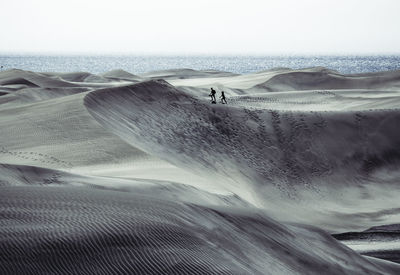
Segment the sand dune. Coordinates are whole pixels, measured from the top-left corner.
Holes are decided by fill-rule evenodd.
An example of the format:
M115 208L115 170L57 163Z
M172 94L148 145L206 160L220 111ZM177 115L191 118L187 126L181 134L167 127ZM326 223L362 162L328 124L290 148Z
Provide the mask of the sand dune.
M0 109L11 108L15 107L17 105L32 104L32 103L51 99L75 94L85 92L90 90L87 88L76 87L58 88L42 88L36 87L38 88L23 88L16 91L8 93L4 96L0 98Z
M251 109L271 109L285 111L317 111L321 112L334 111L362 111L398 109L400 101L399 93L395 91L368 89L341 89L339 90L311 90L303 91L277 92L250 94L239 95L230 97L230 105L238 106Z
M4 71L0 72L0 85L4 86L13 85L25 85L29 87L55 88L60 87L75 87L77 86L69 82L50 78L40 73L36 73L27 71L15 70Z
M57 187L60 186L80 187L84 189L93 189L133 193L136 195L141 195L148 196L155 193L157 198L167 200L178 200L182 202L206 205L238 207L251 207L248 203L242 200L237 196L233 194L220 194L212 193L196 188L192 186L174 182L140 178L132 179L112 177L85 175L67 172L61 170L49 169L35 166L4 164L0 164L0 186L18 186L33 185Z
M41 73L43 74L50 77L60 79L65 81L74 82L93 82L106 83L111 81L101 76L95 75L87 72L83 72L63 73L57 73L51 72L49 73Z
M395 274L400 272L400 265L363 256L340 243L323 231L334 232L361 231L374 226L398 223L399 193L400 137L397 130L400 117L399 72L391 72L345 76L323 68L296 70L283 68L245 75L213 71L196 71L188 69L153 72L138 76L118 69L98 76L89 73L39 73L13 70L0 73L0 182L0 272L9 274L55 273L60 274L126 273L133 274L197 273L218 274ZM390 251L391 243L384 240L378 254L344 243L366 255L394 260L398 257ZM211 86L228 93L228 105L211 105L207 94Z
M75 91L88 89L86 88L56 88L49 90L23 88L21 90L12 92L10 96L15 94L14 99L21 93L26 94L26 100L15 100L11 102L4 102L0 106L0 126L3 130L0 136L0 163L6 163L20 165L28 165L54 169L60 169L82 173L116 177L145 178L176 181L182 183L189 179L194 186L212 185L208 181L172 165L131 146L103 128L88 112L83 103L85 92L71 95L61 96L66 89ZM57 98L45 100L45 93L57 95ZM219 186L210 186L213 191L223 192ZM44 100L36 101L39 97ZM29 103L30 96L33 100ZM153 173L156 168L157 173Z
M399 111L345 112L316 113L312 112L285 112L266 110L253 111L227 106L213 106L205 102L198 101L163 81L151 81L121 88L101 90L88 94L85 99L85 104L93 116L103 125L129 143L152 155L157 156L176 165L201 174L212 174L228 189L256 205L270 209L287 203L291 205L306 204L303 222L309 221L310 195L317 211L334 211L353 204L357 201L360 205L354 211L344 208L346 214L359 212L364 210L363 196L372 197L377 201L393 206L393 200L388 200L388 193L398 192L396 177L398 165L400 161L399 138L396 130L400 115ZM390 191L375 192L376 184L388 186ZM298 212L288 206L286 217L293 215L300 219ZM348 196L342 194L343 189L353 193ZM331 205L321 205L322 201L331 201ZM366 209L371 210L371 206L367 204ZM360 225L358 218L354 224Z
M175 79L191 79L206 78L219 77L217 78L224 77L230 77L239 75L237 74L236 74L228 72L217 71L213 70L208 70L198 71L190 69L171 69L173 70L168 70L149 72L150 73L141 74L142 77L156 79L174 80Z
M320 71L318 72L293 72L278 74L267 81L254 87L257 89L264 89L268 91L285 91L325 89L361 89L365 88L372 89L378 89L383 87L400 88L400 71L391 72L384 74L369 74L346 76L341 75L337 73L333 73L329 71Z
M124 159L124 155L133 155L142 156L141 152L130 146L123 146L123 142L104 130L87 112L82 103L84 94L78 94L44 101L34 104L0 111L0 124L5 131L0 137L2 149L0 155L0 161L9 163L33 165L49 168L64 168L64 169L93 164L109 163L115 154L114 163L118 163ZM110 148L103 148L107 143ZM85 151L92 154L84 154Z
M113 80L126 80L136 82L142 81L145 79L141 77L130 73L123 70L114 70L103 74L102 77Z
M273 70L263 71L258 73L245 75L233 75L224 77L190 78L186 78L183 76L177 75L172 79L165 78L167 81L175 86L185 86L206 87L215 86L222 89L245 89L247 94L252 93L257 93L287 91L333 89L376 89L374 90L397 89L400 85L400 72L398 71L352 75L343 75L337 72L319 67L314 68L294 70L284 68Z
M367 274L395 272L397 267L388 263L378 264L363 258L349 249L338 243L325 233L311 228L286 227L260 214L243 210L235 211L165 201L157 197L120 192L110 192L93 189L86 191L82 188L64 187L55 188L32 186L21 186L17 187L2 187L2 195L13 199L0 201L3 217L14 222L1 225L1 269L9 274L34 273L32 272L65 274L78 273L104 273L127 272L131 274L199 273L206 274L276 274L323 273L338 274ZM28 218L21 213L34 209ZM319 249L310 250L310 245Z

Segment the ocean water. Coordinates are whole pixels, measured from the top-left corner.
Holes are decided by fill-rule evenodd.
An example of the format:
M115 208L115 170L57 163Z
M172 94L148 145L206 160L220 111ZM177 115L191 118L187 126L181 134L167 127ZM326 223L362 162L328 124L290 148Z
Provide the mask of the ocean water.
M115 69L122 69L135 74L167 69L188 68L199 70L213 69L243 74L261 71L279 67L293 68L294 69L320 66L335 70L344 74L350 74L381 71L396 70L400 70L400 55L390 56L48 56L40 55L36 56L0 55L0 66L3 66L1 70L14 68L39 72L69 72L84 71L97 74L106 72Z

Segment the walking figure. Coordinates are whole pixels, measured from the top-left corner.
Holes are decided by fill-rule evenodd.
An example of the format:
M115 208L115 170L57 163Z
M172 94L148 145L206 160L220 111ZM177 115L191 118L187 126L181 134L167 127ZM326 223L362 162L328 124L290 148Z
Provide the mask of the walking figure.
M215 94L216 96L216 91L212 88L211 87L211 91L209 95L211 98L211 103L216 104L216 99Z
M224 92L225 91L221 91L221 96L220 97L222 105L223 104L227 104L226 98Z

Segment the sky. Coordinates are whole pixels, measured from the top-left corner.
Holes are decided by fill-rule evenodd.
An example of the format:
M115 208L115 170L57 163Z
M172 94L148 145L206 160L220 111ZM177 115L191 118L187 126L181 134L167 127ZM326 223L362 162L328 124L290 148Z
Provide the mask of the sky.
M0 53L22 54L27 53L56 54L107 54L214 55L319 54L400 54L400 0L229 0L200 1L184 0L147 0L143 1L127 0L1 0L0 5L2 12L0 16Z

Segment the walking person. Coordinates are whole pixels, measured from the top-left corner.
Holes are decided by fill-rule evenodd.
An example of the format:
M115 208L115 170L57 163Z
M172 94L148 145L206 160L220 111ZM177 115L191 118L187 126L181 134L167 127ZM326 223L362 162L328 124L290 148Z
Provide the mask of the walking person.
M212 88L211 87L211 91L209 95L211 98L211 103L216 104L216 98L215 94L216 96L216 91Z
M222 105L223 104L227 104L226 98L224 92L225 91L221 91L221 96L220 97Z

